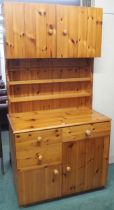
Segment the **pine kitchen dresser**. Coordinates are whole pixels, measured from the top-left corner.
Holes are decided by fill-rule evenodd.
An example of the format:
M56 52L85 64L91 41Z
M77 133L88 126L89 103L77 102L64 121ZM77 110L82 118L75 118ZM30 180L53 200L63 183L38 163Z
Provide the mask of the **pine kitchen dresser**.
M8 115L10 131L10 142L12 165L18 200L20 206L31 204L51 199L58 198L103 187L106 185L107 178L110 136L111 119L97 112L92 109L93 64L94 57L101 57L102 19L102 9L96 8L79 7L67 5L31 3L5 2L3 7L5 28L5 46L6 68L9 113Z

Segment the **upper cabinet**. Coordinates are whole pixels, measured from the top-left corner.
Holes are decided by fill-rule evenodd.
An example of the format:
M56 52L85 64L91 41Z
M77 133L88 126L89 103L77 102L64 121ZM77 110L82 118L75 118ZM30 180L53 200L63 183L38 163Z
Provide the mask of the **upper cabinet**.
M44 4L34 3L16 3L6 2L4 5L5 27L6 57L10 59L17 58L72 58L95 57L100 56L101 52L101 45L102 23L102 9L71 6L61 5Z

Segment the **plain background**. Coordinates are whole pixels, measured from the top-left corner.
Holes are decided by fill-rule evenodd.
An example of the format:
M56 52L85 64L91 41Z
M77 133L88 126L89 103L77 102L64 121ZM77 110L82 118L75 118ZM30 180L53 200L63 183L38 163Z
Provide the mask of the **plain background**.
M112 121L111 139L110 150L110 163L114 163L114 0L95 0L95 6L103 8L103 25L102 44L102 54L101 58L96 58L94 64L94 70L93 89L93 108L98 111L110 117L111 117Z

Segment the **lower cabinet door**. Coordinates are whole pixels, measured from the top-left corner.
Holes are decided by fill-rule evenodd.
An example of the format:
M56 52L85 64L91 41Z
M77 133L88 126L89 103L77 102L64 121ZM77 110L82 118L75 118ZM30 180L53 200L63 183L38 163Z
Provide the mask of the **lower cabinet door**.
M82 192L85 191L105 186L107 177L108 156L109 148L109 136L105 137L93 138L90 138L86 139L77 141L69 142L63 144L63 171L62 194L65 195Z
M18 172L18 185L17 189L19 204L20 206L34 203L49 199L60 197L61 197L61 176L62 178L61 171L61 165L53 165L55 166L51 166L38 169L34 169Z

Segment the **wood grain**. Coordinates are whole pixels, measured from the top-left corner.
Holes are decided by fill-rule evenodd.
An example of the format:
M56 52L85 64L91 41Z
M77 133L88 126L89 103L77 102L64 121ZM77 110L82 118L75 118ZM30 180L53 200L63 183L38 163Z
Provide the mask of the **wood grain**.
M67 107L74 107L72 106L78 107L83 106L91 108L91 102L92 94L91 90L92 84L92 60L80 59L81 60L75 59L71 59L66 60L62 59L46 60L48 59L40 60L22 60L8 61L7 64L7 69L9 77L9 92L8 96L9 100L9 112L22 112L36 110L47 109L55 109Z
M5 22L6 32L6 54L7 58L69 58L96 57L100 56L101 52L101 46L102 24L102 9L94 8L80 7L54 4L24 3L6 2L4 5Z
M60 143L49 145L44 146L40 146L38 145L40 144L29 141L30 142L26 142L16 143L16 152L17 168L20 169L21 169L39 166L40 167L44 165L48 165L56 163L61 163L62 159L62 155L61 153L62 147Z
M57 198L61 196L61 181L62 183L61 176L61 165L53 165L53 166L41 168L39 171L38 169L22 171L18 172L18 199L21 206L30 204L45 200L55 198ZM55 169L58 170L58 174L56 175L54 175L54 171Z
M37 131L48 129L59 128L66 127L63 132L64 138L67 142L67 140L70 136L73 140L76 136L82 138L86 135L85 134L86 129L92 128L97 130L93 130L93 134L91 135L96 135L97 133L96 131L100 132L99 133L103 131L103 129L107 132L109 131L111 127L110 118L109 118L94 111L87 109L66 108L67 109L64 108L62 109L47 111L43 111L19 113L12 114L8 115L8 117L14 133ZM50 134L54 132L55 131L49 131ZM103 125L100 128L99 125ZM80 126L78 127L74 128L76 127L74 126ZM101 123L102 124L97 124L97 123ZM71 134L69 133L71 130ZM92 124L94 125L89 125ZM72 134L73 131L73 136Z
M111 119L97 112L92 110L93 63L93 58L99 56L101 52L102 18L102 9L92 8L53 4L5 2L4 5L5 28L6 32L5 37L6 65L8 102L9 112L8 116L10 127L10 140L11 154L14 177L18 198L18 202L20 206L31 204L42 201L61 197L106 186L108 167L109 149L110 139Z

